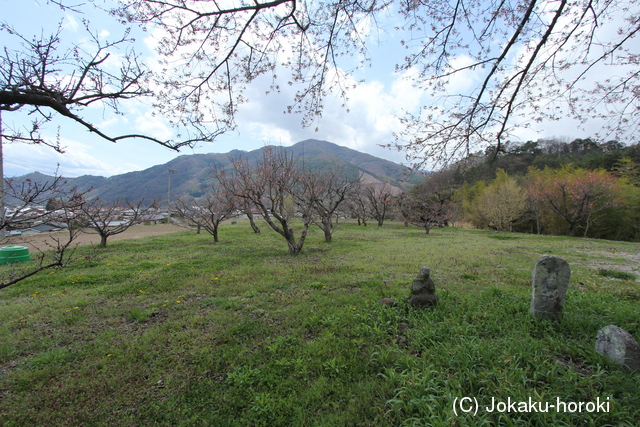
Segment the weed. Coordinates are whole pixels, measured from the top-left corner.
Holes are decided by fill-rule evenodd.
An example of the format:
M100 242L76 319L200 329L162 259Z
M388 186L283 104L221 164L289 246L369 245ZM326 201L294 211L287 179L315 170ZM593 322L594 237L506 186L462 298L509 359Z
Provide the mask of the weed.
M143 323L148 321L150 318L154 317L158 313L156 309L148 309L144 310L138 307L133 307L129 312L128 316L131 321Z

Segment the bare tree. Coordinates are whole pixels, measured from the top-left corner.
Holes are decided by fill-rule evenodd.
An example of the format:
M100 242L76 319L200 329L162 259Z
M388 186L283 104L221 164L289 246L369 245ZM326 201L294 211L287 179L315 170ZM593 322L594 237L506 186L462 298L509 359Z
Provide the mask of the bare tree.
M4 234L11 229L21 229L30 224L51 221L67 229L66 238L52 236L45 243L46 247L36 249L38 253L30 254L32 262L21 264L14 264L0 276L0 289L8 287L47 269L64 267L90 256L78 257L76 253L77 246L73 242L82 230L77 220L77 209L83 202L83 197L86 192L80 192L73 188L68 190L64 188L66 183L62 177L56 174L51 180L40 183L29 179L21 182L14 179L5 180L3 191L3 196L10 206L0 223L0 231L3 242L8 242ZM51 212L47 211L41 207L52 197L58 200L56 211Z
M9 129L5 124L2 136L8 141L45 144L62 153L59 141L45 140L41 134L43 124L52 120L55 115L64 117L109 141L116 142L126 139L139 138L176 150L185 145L190 146L199 141L211 140L220 130L211 133L203 129L203 120L192 120L186 117L172 121L176 125L185 125L193 135L180 140L162 140L143 134L133 134L110 135L96 126L83 114L87 108L98 105L109 108L114 114L121 114L121 101L154 95L148 84L150 72L131 47L132 40L126 31L122 37L109 41L92 32L85 19L87 39L72 45L69 40L61 41L62 23L55 33L33 37L19 33L7 22L0 22L0 34L13 39L21 45L16 50L6 46L0 54L0 110L9 112L26 111L32 118L30 127ZM119 69L109 62L117 55L120 65ZM53 2L68 10L61 2Z
M198 229L203 228L214 237L214 242L219 242L218 231L220 224L225 220L234 216L237 211L236 198L226 194L218 187L214 187L211 192L198 199L188 199L180 198L175 200L175 207L180 216L186 219L190 225L196 225Z
M269 226L286 240L291 254L297 254L301 252L310 226L312 222L313 204L301 193L305 190L301 184L302 171L291 155L287 154L284 150L266 146L263 150L263 158L254 166L249 164L246 159L236 158L230 158L234 169L232 173L220 168L213 173L225 192L247 200L254 205ZM298 221L302 223L302 229L300 236L296 239L293 223Z
M144 199L134 203L127 200L122 204L119 199L112 203L106 202L98 198L92 200L84 203L80 206L81 220L86 228L94 229L100 236L100 247L106 247L108 237L121 233L125 231L134 224L147 220L152 213L156 210L156 201L146 205Z
M301 196L309 199L305 202L312 205L316 218L315 223L323 232L327 243L332 242L332 234L335 227L334 218L339 207L345 200L348 194L354 189L358 187L360 183L359 179L349 179L344 172L336 168L332 168L324 172L316 170L314 171L306 170L302 178L301 184L302 186Z
M381 184L370 184L363 187L364 195L368 202L368 206L370 207L372 216L377 222L378 226L382 226L389 210L394 202L394 196L400 192L400 190L393 187L387 183Z
M423 182L413 187L411 191L405 192L400 195L396 199L402 216L407 222L425 229L426 234L429 234L432 228L444 226L455 220L458 216L458 210L455 201L455 186L453 180L453 170L444 170L428 175Z
M256 234L260 233L260 228L256 225L254 217L253 209L253 205L251 203L249 199L244 198L240 198L241 209L239 210L246 215L250 223L251 228Z
M0 223L0 232L4 233L8 228L18 228L21 224L40 220L50 214L43 208L51 198L55 199L64 200L67 196L67 192L64 188L66 183L65 179L56 173L51 179L40 182L29 178L24 180L20 180L13 178L5 179L2 189L4 203L12 207L2 214L2 220ZM6 206L2 206L3 211Z
M347 195L346 208L350 216L357 219L358 225L367 226L367 221L371 216L371 208L369 202L364 193L364 187L361 182L360 184L351 190Z

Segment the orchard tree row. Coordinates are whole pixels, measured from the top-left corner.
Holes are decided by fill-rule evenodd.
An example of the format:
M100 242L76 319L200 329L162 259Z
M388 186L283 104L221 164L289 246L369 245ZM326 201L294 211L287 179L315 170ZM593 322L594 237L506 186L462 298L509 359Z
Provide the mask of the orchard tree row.
M174 210L187 224L207 231L213 236L215 243L219 241L218 228L224 220L242 215L246 216L254 232L259 233L261 228L256 222L257 218L263 220L269 228L283 237L291 254L299 254L302 250L310 227L317 226L322 230L326 243L332 242L334 232L341 218L349 217L357 219L359 224L366 226L368 221L372 219L381 227L388 218L400 190L385 183L365 184L359 176L350 176L338 168L310 169L294 159L292 155L275 147L266 147L260 160L253 165L243 158L230 158L231 166L227 168L214 168L212 174L216 182L207 194L199 198L184 198L176 200Z

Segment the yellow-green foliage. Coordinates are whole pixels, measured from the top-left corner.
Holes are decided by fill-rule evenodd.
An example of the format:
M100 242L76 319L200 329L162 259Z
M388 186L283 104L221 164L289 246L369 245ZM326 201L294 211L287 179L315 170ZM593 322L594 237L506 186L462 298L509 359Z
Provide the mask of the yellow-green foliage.
M459 197L462 202L466 219L479 227L488 226L503 232L511 229L512 225L527 209L527 194L525 189L520 185L502 169L497 169L495 178L489 185L484 181L478 181L472 186L464 185L459 192Z
M526 210L526 191L512 178L502 169L497 169L496 178L479 196L477 200L476 209L478 214L489 226L503 232L511 229L513 222L520 218Z
M465 219L479 228L486 226L486 224L481 217L477 215L477 200L481 194L483 194L487 185L485 181L481 180L472 185L465 183L458 191L456 198L461 202Z

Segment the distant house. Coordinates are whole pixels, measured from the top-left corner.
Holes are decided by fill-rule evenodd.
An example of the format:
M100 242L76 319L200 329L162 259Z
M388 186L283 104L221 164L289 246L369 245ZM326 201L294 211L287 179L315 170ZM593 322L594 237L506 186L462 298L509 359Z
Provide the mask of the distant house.
M144 217L143 220L150 223L154 224L154 225L162 221L166 221L170 218L170 214L168 213L157 213L159 214L152 215L148 217Z
M27 236L31 235L40 234L40 232L31 228L29 228L21 230L21 235L23 236Z
M17 226L12 227L12 229L6 229L1 232L0 233L1 234L6 237L25 236L38 234L43 233L54 232L63 230L67 228L67 225L53 222L49 223L37 222L27 223L29 222L23 222Z
M29 228L30 230L34 230L41 233L46 232L60 231L63 227L59 225L56 225L48 223L40 223L42 224L35 225Z
M106 227L117 227L128 224L129 222L130 221L122 220L113 220L115 221L110 221L104 225L108 226ZM92 228L94 228L93 226Z

